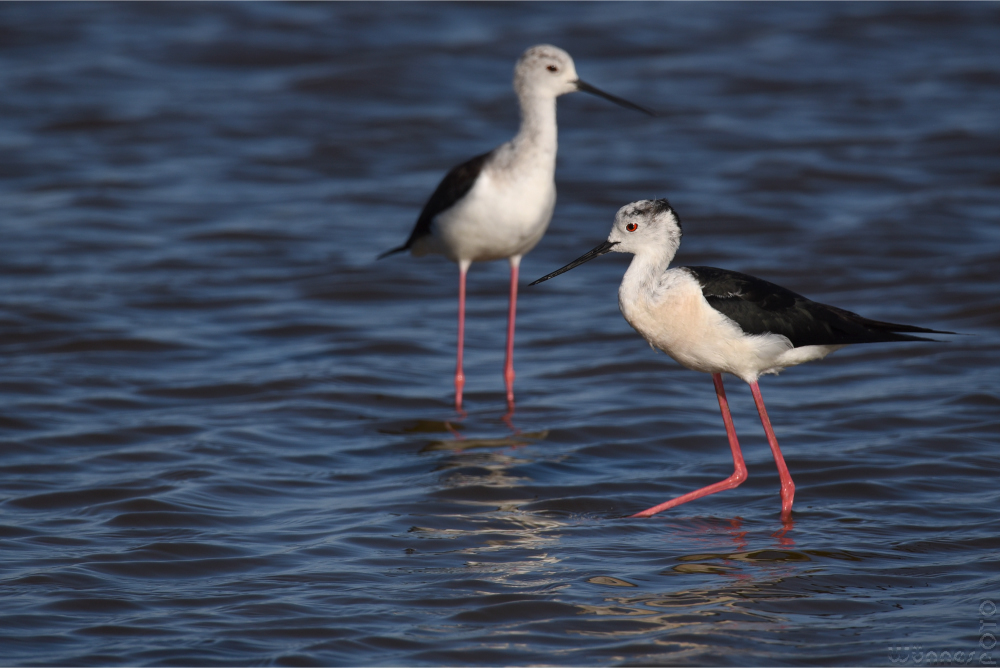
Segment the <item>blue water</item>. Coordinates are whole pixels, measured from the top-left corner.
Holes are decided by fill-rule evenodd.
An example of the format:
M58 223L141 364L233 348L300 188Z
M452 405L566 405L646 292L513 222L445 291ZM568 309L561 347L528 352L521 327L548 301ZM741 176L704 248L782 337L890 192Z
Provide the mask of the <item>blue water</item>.
M664 4L4 4L0 4L0 659L2 665L979 665L1000 659L990 640L1000 619L1000 379L1000 6L994 3ZM627 259L610 255L534 289L526 285L603 241L617 207L637 199L668 196L685 223L679 262L742 270L869 317L967 333L940 343L861 346L762 380L762 391L797 488L793 525L780 524L777 476L747 387L731 378L726 385L751 476L743 486L640 521L624 516L729 475L732 466L711 380L651 351L618 314L616 290ZM512 65L524 48L544 41L566 48L586 81L663 113L651 119L583 94L560 98L559 203L548 235L523 262L516 359L517 412L506 421L502 374L507 265L474 265L469 280L465 417L453 411L456 269L442 258L374 257L404 240L425 200L448 168L511 137L517 124Z

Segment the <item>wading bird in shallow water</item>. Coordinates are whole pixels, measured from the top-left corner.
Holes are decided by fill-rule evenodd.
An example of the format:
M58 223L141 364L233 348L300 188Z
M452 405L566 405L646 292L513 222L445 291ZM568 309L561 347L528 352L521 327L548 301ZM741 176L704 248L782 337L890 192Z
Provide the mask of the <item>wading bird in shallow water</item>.
M635 255L619 287L619 307L627 322L650 343L689 369L712 374L734 461L734 473L724 480L670 500L632 516L647 517L692 500L740 485L748 476L727 403L721 373L730 373L749 384L780 476L781 520L790 521L795 487L781 453L758 386L759 376L823 357L849 344L932 340L907 333L953 334L919 327L870 320L843 309L814 302L778 285L738 272L702 266L668 268L679 247L682 233L679 218L666 199L638 201L619 209L607 241L562 268L530 284L540 283L610 251Z
M580 80L571 57L564 51L551 45L539 45L526 50L515 66L514 87L520 103L521 127L513 139L489 152L475 157L449 171L425 205L407 241L378 257L408 250L414 255L440 254L457 263L459 268L458 340L455 381L456 407L461 412L464 383L463 361L466 275L472 262L508 259L511 269L506 358L504 372L509 410L513 411L513 349L519 264L522 257L538 243L550 222L556 198L554 177L557 147L556 97L581 90L602 97L623 106L654 115L651 111L602 91Z

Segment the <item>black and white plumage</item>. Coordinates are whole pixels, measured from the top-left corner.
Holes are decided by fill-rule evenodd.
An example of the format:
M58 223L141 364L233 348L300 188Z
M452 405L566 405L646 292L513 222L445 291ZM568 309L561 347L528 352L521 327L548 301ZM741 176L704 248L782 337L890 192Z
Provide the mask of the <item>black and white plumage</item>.
M425 204L409 237L404 244L378 255L378 259L397 253L413 249L415 244L424 238L432 235L432 225L435 218L466 196L476 182L483 167L491 155L492 151L473 158L451 169L445 176Z
M451 169L428 200L406 242L380 256L406 251L416 255L441 254L459 265L459 326L458 359L455 380L457 409L462 407L465 276L472 262L507 259L512 267L506 360L504 370L509 407L513 409L513 341L518 269L521 258L541 240L551 219L556 199L554 176L557 150L556 101L560 95L578 91L594 94L624 106L652 114L644 108L604 92L580 80L571 57L564 51L548 44L527 49L515 66L514 87L520 103L521 125L518 134L510 141Z
M868 319L846 310L815 302L785 288L739 272L702 266L668 268L680 244L682 233L679 218L666 199L638 201L620 208L607 241L568 265L532 283L545 281L607 252L626 252L635 255L619 288L619 306L626 320L655 348L660 349L687 368L713 374L737 469L729 479L641 512L638 516L648 516L707 494L737 486L747 477L725 397L721 373L731 373L749 383L782 479L782 518L790 518L794 489L764 407L757 382L760 375L779 372L785 368L818 359L851 344L934 340L913 334L949 334L953 333Z
M942 333L924 328L871 320L846 310L812 301L790 290L764 280L738 272L710 267L690 266L685 268L701 286L703 297L711 307L737 323L746 335L778 334L787 337L794 347L904 341L926 341L931 339L913 336L900 332L929 333Z

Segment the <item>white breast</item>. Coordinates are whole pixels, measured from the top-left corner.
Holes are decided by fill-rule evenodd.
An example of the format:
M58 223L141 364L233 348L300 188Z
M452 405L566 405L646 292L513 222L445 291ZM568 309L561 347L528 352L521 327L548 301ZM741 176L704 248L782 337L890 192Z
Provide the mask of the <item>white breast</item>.
M544 234L551 219L556 199L553 159L549 164L523 165L517 170L483 169L471 191L457 205L439 215L434 222L435 232L447 256L454 260L488 261L526 254L535 246Z
M666 271L655 288L642 289L623 280L619 295L620 307L625 318L653 347L660 349L687 368L708 373L730 373L748 382L754 382L762 373L776 373L787 366L822 357L837 347L815 346L795 349L787 337L775 334L748 335L733 321L711 307L705 299L698 281L683 267Z

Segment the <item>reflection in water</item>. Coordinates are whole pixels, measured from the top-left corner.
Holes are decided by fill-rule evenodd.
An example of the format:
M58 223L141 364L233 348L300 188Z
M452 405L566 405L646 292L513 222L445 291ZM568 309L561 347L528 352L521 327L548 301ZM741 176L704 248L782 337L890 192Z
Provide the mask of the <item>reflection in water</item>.
M462 422L430 420L419 420L395 430L382 430L386 433L402 433L413 434L445 432L451 434L452 439L431 441L419 451L423 453L444 450L458 451L479 448L498 448L509 447L516 448L547 438L550 431L546 430L524 433L512 423L513 405L501 418L501 422L513 432L511 436L497 437L469 438L460 431Z
M989 475L996 468L1000 313L996 305L1000 62L995 56L1000 14L987 3L780 3L730 6L625 4L66 4L0 3L0 221L5 247L0 256L0 489L3 493L0 635L3 662L12 665L80 665L113 655L123 664L194 665L869 664L891 638L941 638L943 648L977 628L974 600L995 588L998 492ZM578 52L594 76L677 113L608 129L622 114L575 97L566 100L557 213L550 234L524 261L526 272L559 265L602 230L620 204L652 195L679 198L694 227L683 263L736 268L857 309L982 334L925 351L856 350L777 380L771 401L784 406L781 429L792 441L803 514L774 537L775 478L760 435L747 429L749 478L740 489L650 523L615 518L664 492L663 467L683 481L720 474L718 410L700 383L637 341L614 303L622 269L613 262L522 300L518 405L508 418L496 374L504 338L495 316L508 300L503 263L486 264L469 287L469 393L486 411L457 415L439 385L454 370L452 265L373 264L458 155L474 155L512 134L510 66L541 25L550 41ZM750 402L734 399L736 425L758 423ZM763 551L807 554L812 561L777 558Z
M680 573L718 573L731 574L737 577L751 577L745 572L736 572L736 565L718 565L703 563L708 561L719 560L726 562L766 562L770 563L779 562L812 561L806 554L789 550L757 550L757 551L722 553L695 554L680 557L680 561L685 562L673 567L672 571Z
M451 456L441 460L435 469L450 472L440 479L440 485L450 489L466 487L485 487L516 488L529 481L527 477L511 473L511 469L529 463L532 459L513 455L511 451L546 437L548 432L543 431L516 436L495 438L466 438L459 434L455 439L434 441L421 448L420 453L449 452ZM480 500L465 499L466 503L496 505L494 500Z
M783 547L790 547L795 544L794 540L789 536L787 535L794 527L794 522L793 518L789 517L782 520L783 524L782 528L773 534L771 536L777 540L779 545Z
M637 587L638 585L621 579L609 576L595 576L587 579L587 582L594 584L621 587Z
M409 532L422 540L444 540L451 544L447 549L434 548L436 555L469 557L462 564L419 569L421 573L459 574L487 581L495 585L523 590L527 581L531 591L551 592L567 586L559 580L556 565L563 560L552 552L562 541L562 531L568 524L562 519L523 509L537 500L519 493L533 482L522 470L536 461L531 450L521 449L539 443L548 438L549 430L522 432L512 424L513 409L501 417L501 422L514 433L504 436L470 435L470 432L495 431L496 424L459 423L424 420L404 426L397 431L413 434L448 433L451 438L431 440L419 449L418 455L438 455L434 470L441 473L438 479L439 494L467 509L456 515L434 517L435 523L451 524L450 528L412 527Z
M782 528L771 536L780 549L748 550L748 532L744 527L744 519L735 516L721 524L700 522L696 522L684 538L697 542L719 541L717 539L724 536L732 545L733 549L725 552L701 552L678 557L679 563L663 573L700 574L711 574L724 575L741 581L755 578L755 572L740 567L743 562L758 563L809 561L810 557L800 552L795 552L788 549L796 543L788 533L794 526L790 521L784 522Z
M750 630L756 633L767 633L781 626L785 622L780 616L760 612L752 607L755 602L807 596L781 591L780 580L761 583L741 583L720 588L695 588L672 592L640 594L607 598L607 606L589 605L581 606L585 622L572 632L591 637L620 638L639 635L645 636L650 643L675 645L675 652L696 649L701 644L683 640L701 636L707 640ZM621 619L618 623L608 623L615 618ZM687 632L681 636L676 635L681 629Z
M532 589L540 588L548 590L562 586L555 567L562 559L551 552L559 544L561 536L556 532L564 526L562 522L521 512L516 509L517 503L498 508L490 517L479 522L480 528L439 529L413 526L408 532L423 540L435 541L444 540L453 544L449 549L432 548L441 558L457 555L477 558L464 560L461 565L418 568L416 572L431 574L461 574L467 577L473 576L500 586L522 588L524 579L530 579ZM451 484L462 484L461 480L449 479ZM404 569L411 573L415 569Z
M496 430L496 422L486 427L472 423L421 421L398 429L407 434L447 434L451 437L431 440L419 449L419 454L435 456L440 493L459 506L478 509L432 519L443 528L421 525L409 530L419 541L442 545L415 551L432 553L436 561L460 555L462 563L419 568L419 573L458 576L504 588L532 606L543 599L567 605L576 611L571 621L563 608L536 612L533 624L557 624L567 635L614 642L632 638L655 649L650 656L668 656L678 661L712 651L718 637L732 636L734 643L741 634L767 636L787 628L787 619L766 609L775 603L807 598L811 595L784 583L797 581L807 566L811 573L824 572L820 562L832 557L795 549L795 524L791 521L763 536L740 516L675 520L654 529L661 533L668 564L639 577L631 575L628 545L634 541L626 535L620 540L624 550L608 564L609 572L592 564L578 569L578 584L567 583L566 573L574 568L574 556L564 548L575 534L603 527L636 527L616 517L553 513L551 506L535 507L533 464L553 465L565 458L546 451L543 458L532 447L550 436L547 430L499 436L474 434L475 430ZM502 614L508 595L484 597L477 615L484 619ZM575 594L580 586L620 592L597 603L592 595L581 601Z
M508 404L508 410L501 419L504 423L515 435L521 432L513 423L513 416L516 409L512 398Z
M465 438L457 429L454 433L455 438L451 440L439 440L430 442L419 451L423 453L444 450L462 451L477 448L495 448L508 447L517 448L527 445L532 442L543 440L548 436L548 430L524 433L520 433L514 436L495 438Z
M730 542L736 549L724 552L693 553L676 557L678 563L660 575L723 578L719 587L699 586L672 591L648 592L605 598L606 605L585 604L580 606L585 622L571 632L589 637L622 638L641 635L654 646L661 645L674 661L683 663L683 655L706 651L710 646L689 639L743 633L766 634L784 627L786 619L762 611L756 606L759 602L808 597L805 593L791 591L783 586L785 580L799 575L800 564L814 561L808 553L784 549L746 550L747 535L742 518L736 517L720 523L698 522L684 529L680 526L672 527L671 540L709 543ZM640 583L621 577L603 575L587 578L587 584L620 588L640 588ZM780 533L785 541L791 527L786 525Z

